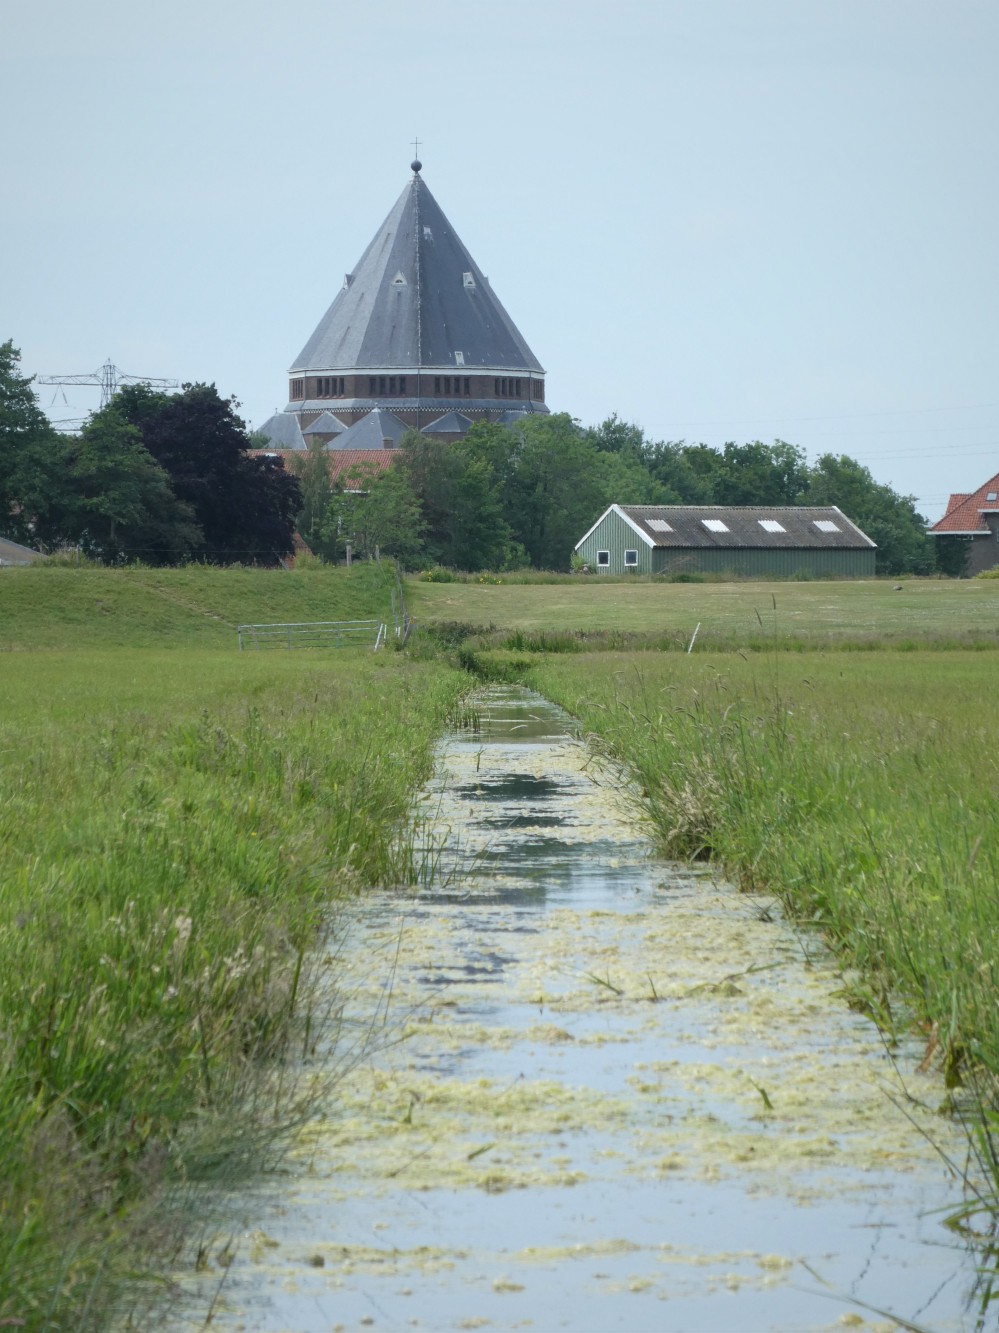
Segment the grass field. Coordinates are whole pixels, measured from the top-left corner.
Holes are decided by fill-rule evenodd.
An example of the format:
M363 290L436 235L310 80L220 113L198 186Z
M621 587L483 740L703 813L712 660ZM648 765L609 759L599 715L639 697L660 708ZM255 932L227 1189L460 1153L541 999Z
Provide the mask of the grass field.
M598 577L568 576L556 583L436 584L407 579L406 588L410 612L419 623L458 622L505 631L600 631L655 636L685 648L699 622L698 645L709 652L712 648L792 646L886 646L945 640L958 645L999 645L999 580L906 580L897 592L893 582L728 583L680 584L605 581Z
M411 874L404 831L412 791L427 773L431 745L468 680L441 661L410 662L402 653L363 651L239 653L227 627L224 649L202 647L207 608L238 603L242 615L284 618L295 576L235 571L231 597L223 573L197 570L167 585L194 605L163 613L162 582L145 586L131 572L53 571L0 583L7 641L45 643L43 651L8 651L0 675L0 1262L0 1327L87 1330L107 1327L122 1283L135 1294L134 1275L162 1263L183 1236L186 1194L203 1178L224 1179L261 1161L318 1091L310 1082L287 1077L287 1055L306 1052L317 1031L316 983L330 981L308 963L344 892ZM358 615L382 611L382 582L365 570L306 579L297 607L333 603ZM115 607L116 634L147 644L174 626L170 647L94 647L76 634L95 598ZM53 647L68 632L76 648ZM30 610L12 616L14 599Z

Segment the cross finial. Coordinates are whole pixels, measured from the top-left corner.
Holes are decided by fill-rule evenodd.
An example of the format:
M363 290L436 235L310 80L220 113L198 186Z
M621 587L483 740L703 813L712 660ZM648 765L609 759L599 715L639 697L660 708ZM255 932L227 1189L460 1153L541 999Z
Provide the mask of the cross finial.
M416 137L413 142L414 146L414 157L419 157L419 141Z

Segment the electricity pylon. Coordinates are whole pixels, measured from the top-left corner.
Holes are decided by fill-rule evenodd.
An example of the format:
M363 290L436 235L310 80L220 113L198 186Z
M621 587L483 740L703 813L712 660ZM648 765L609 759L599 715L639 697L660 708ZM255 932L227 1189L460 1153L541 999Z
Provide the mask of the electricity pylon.
M120 384L127 383L143 383L154 387L177 388L179 384L178 380L125 374L109 360L94 372L76 375L35 376L38 384L65 385L98 385L101 390L101 409L106 407L117 391Z

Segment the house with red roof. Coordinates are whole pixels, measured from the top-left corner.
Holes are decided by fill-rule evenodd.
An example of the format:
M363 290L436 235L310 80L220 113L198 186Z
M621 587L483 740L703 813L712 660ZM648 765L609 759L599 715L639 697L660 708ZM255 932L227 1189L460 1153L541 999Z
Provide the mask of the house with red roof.
M970 576L999 566L999 472L972 493L951 493L944 516L928 529L930 535L941 540L955 540L967 545L968 551L965 573Z

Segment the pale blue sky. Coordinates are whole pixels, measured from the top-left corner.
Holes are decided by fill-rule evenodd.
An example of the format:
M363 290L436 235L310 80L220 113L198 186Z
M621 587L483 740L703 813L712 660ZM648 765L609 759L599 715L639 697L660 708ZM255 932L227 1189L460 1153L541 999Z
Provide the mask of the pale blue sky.
M419 135L425 180L548 372L548 404L593 424L614 411L662 439L789 439L809 452L848 452L937 517L950 490L971 490L999 469L999 385L996 380L999 267L996 262L999 5L971 0L573 0L507 0L503 5L429 0L279 4L266 0L187 0L157 8L116 0L37 0L6 16L0 51L0 103L7 144L0 228L0 340L12 336L28 373L93 371L109 357L126 372L211 381L239 398L252 425L286 402L286 371L408 179L413 135ZM42 389L39 397L54 418L83 415L98 391Z

